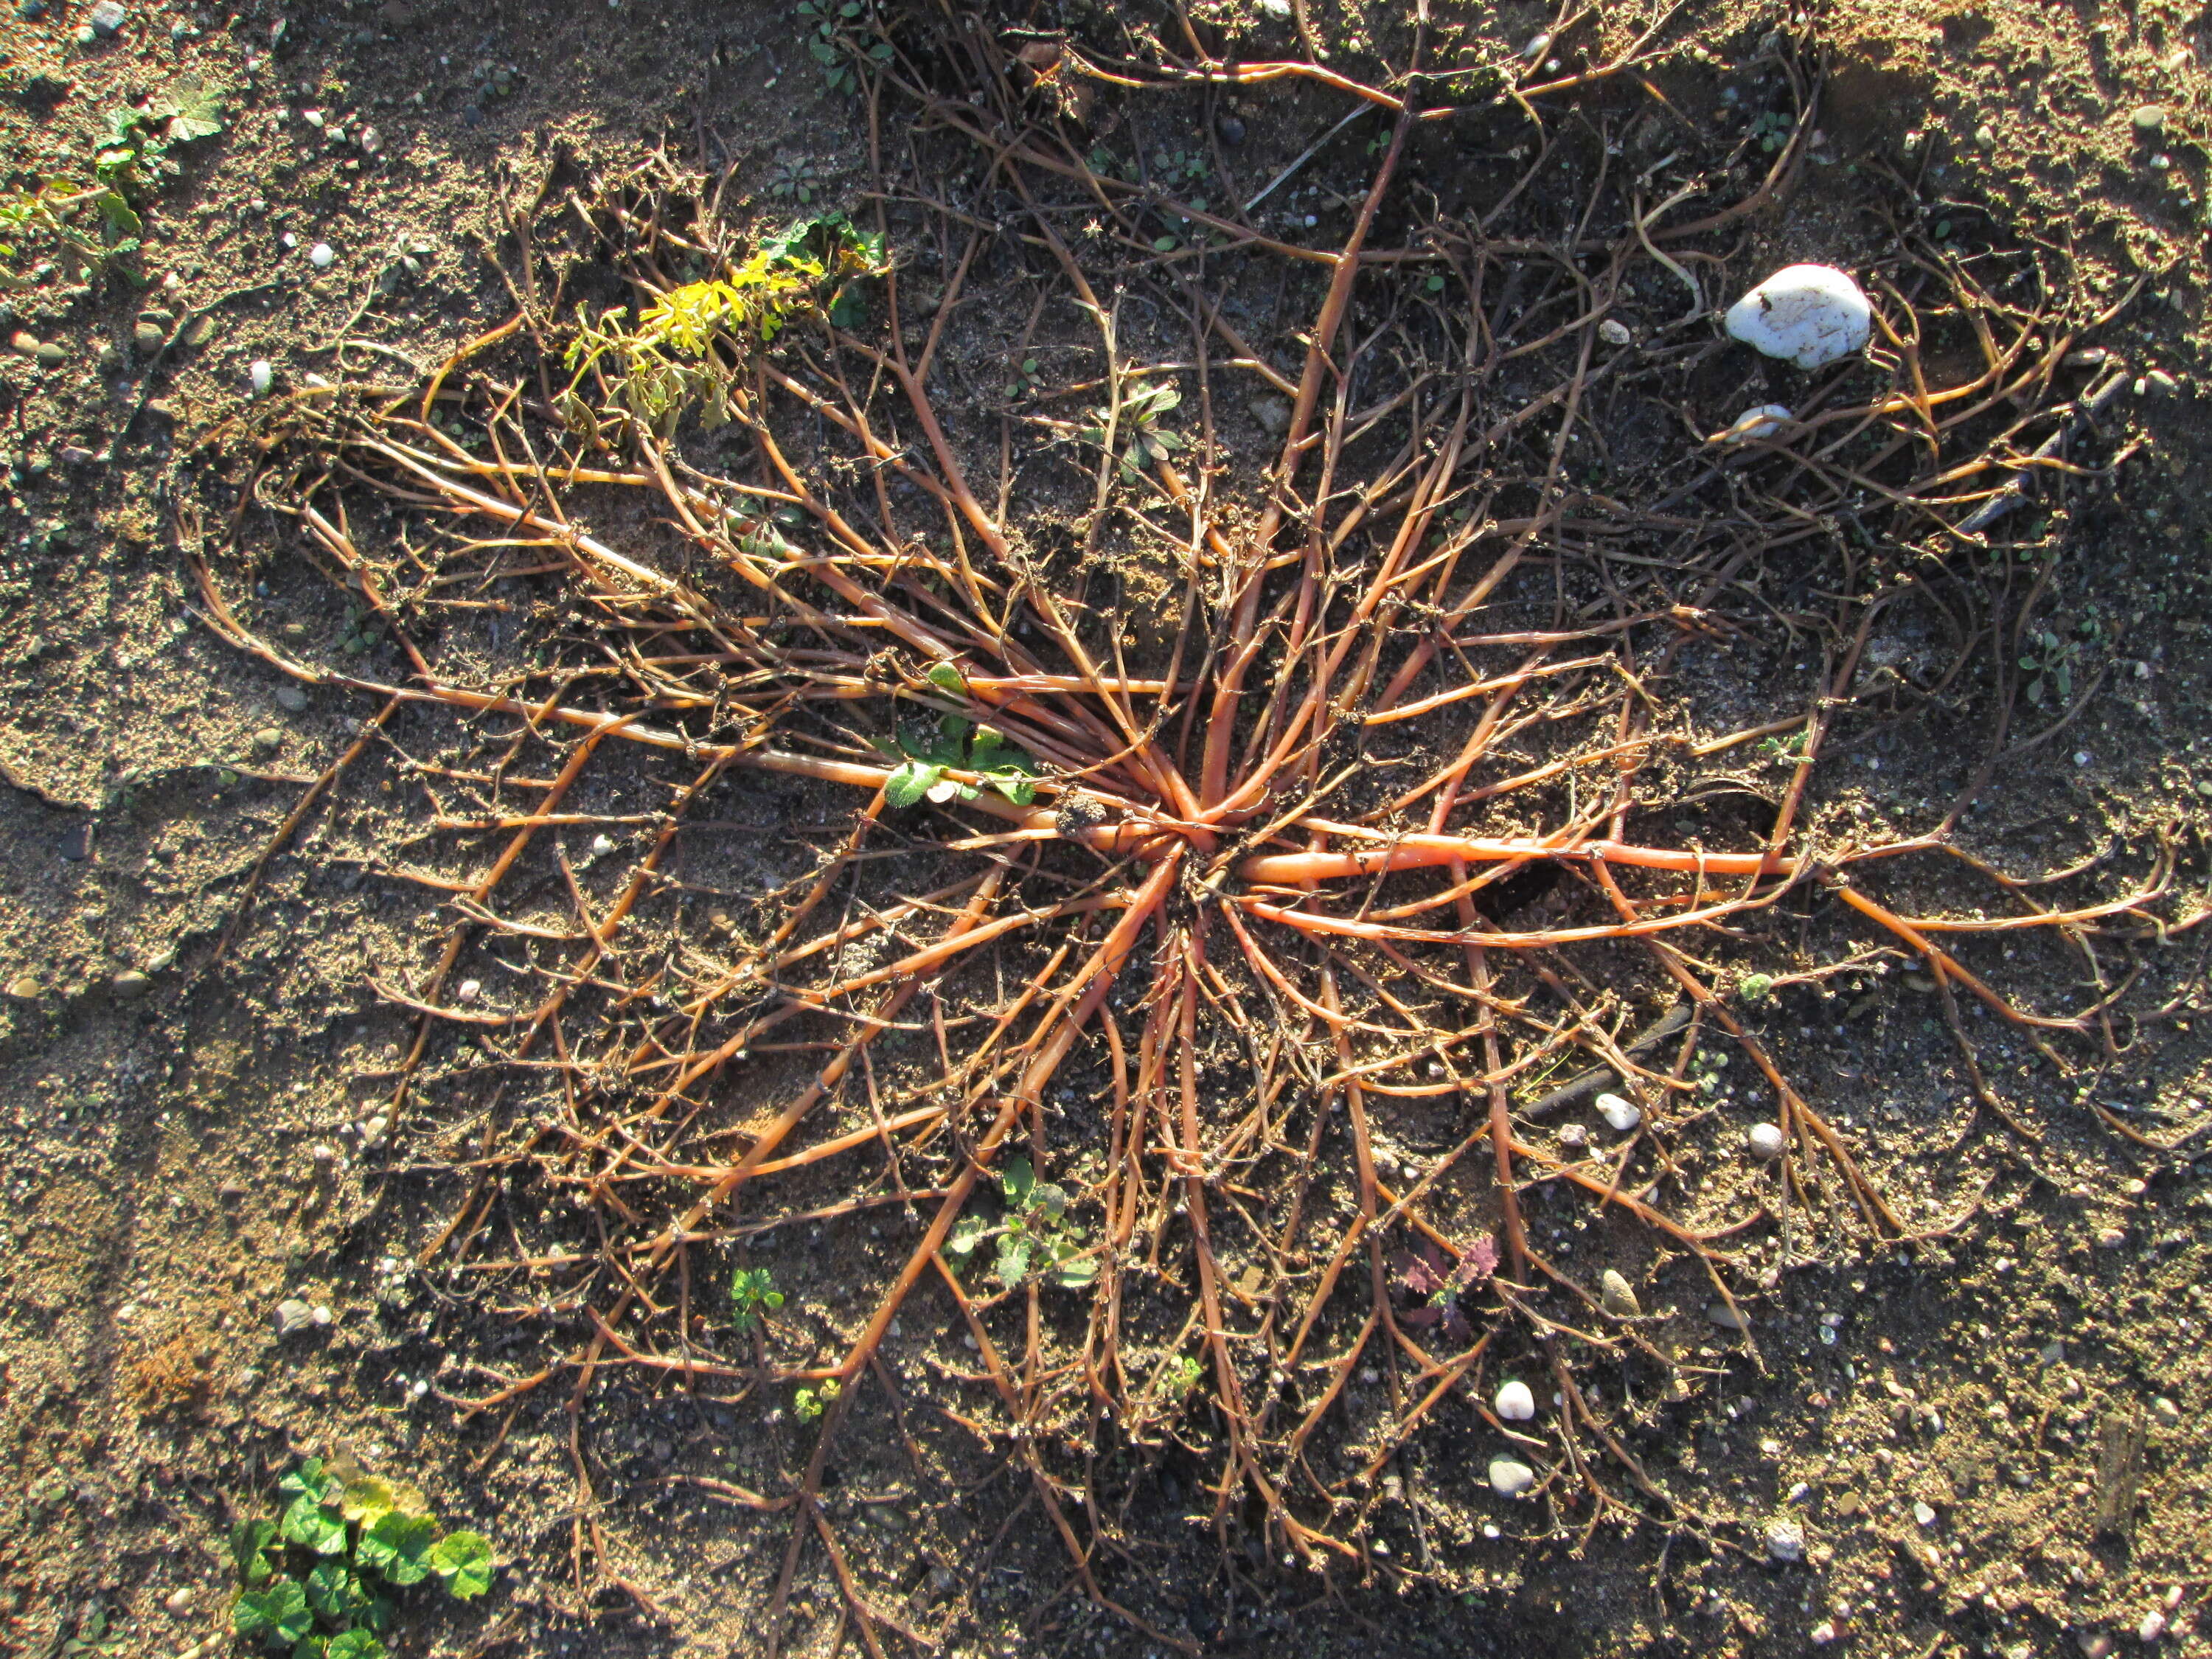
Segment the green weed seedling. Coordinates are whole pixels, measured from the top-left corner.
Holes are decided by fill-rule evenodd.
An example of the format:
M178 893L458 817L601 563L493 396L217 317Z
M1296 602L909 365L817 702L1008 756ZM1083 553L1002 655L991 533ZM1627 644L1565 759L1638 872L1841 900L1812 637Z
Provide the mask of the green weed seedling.
M1162 424L1164 416L1180 405L1180 393L1172 384L1159 383L1136 387L1124 398L1114 422L1117 441L1127 440L1121 459L1124 477L1133 480L1147 460L1162 459L1184 446L1182 436ZM1106 441L1109 410L1102 408L1092 410L1093 425L1077 434L1083 441L1103 446Z
M617 401L654 431L666 434L685 410L696 408L709 429L727 422L734 412L729 396L736 368L718 343L738 351L769 345L795 318L813 313L838 326L851 326L866 313L860 283L888 269L883 237L860 230L842 212L805 218L763 240L749 258L726 276L671 289L629 325L620 307L608 310L595 322L580 310L578 335L563 360L573 380L555 399L556 410L569 428L585 435L597 429L597 418L580 389L593 368L604 364Z
M1093 1282L1098 1265L1072 1234L1066 1218L1067 1199L1060 1187L1037 1182L1029 1160L1018 1157L1009 1160L1000 1181L1006 1212L995 1225L975 1215L963 1215L943 1249L954 1268L963 1269L986 1241L996 1239L994 1272L1001 1283L1012 1288L1037 1276L1066 1288L1081 1288Z
M731 1288L732 1310L732 1324L740 1333L750 1331L766 1314L783 1307L785 1294L773 1287L771 1270L766 1267L747 1268L740 1267L733 1272Z
M801 1422L811 1423L818 1419L842 1394L841 1385L835 1377L825 1379L814 1387L800 1386L794 1394L794 1413Z
M887 802L894 807L907 808L926 799L935 803L974 799L986 786L1018 806L1032 804L1039 769L1031 756L1007 744L995 727L974 723L962 715L945 714L926 733L902 729L895 741L877 743L887 757L899 762L884 784ZM939 662L927 672L931 684L951 696L964 695L964 679L952 665ZM947 777L952 769L980 774L981 787Z
M494 1564L488 1540L473 1531L440 1532L438 1522L416 1495L373 1477L341 1478L320 1458L306 1459L280 1482L279 1494L289 1501L279 1520L242 1520L232 1529L231 1551L241 1580L231 1620L235 1634L270 1649L289 1650L292 1659L380 1659L395 1610L391 1594L435 1577L456 1600L473 1600L489 1590Z
M131 1649L131 1640L122 1630L111 1627L106 1609L96 1606L88 1608L80 1617L73 1633L63 1640L58 1650L58 1659L119 1659Z

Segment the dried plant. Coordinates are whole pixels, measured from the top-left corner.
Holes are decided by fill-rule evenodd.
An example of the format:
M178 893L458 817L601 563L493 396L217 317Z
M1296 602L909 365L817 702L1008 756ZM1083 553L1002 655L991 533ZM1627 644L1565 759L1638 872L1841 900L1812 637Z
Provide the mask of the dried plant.
M332 776L423 710L463 717L481 753L406 764L432 817L421 850L379 866L440 893L455 918L436 957L381 992L421 1016L392 1114L430 1076L483 1083L478 1172L424 1260L548 1333L544 1364L468 1402L495 1423L556 1386L580 1423L595 1389L804 1387L822 1423L790 1492L739 1498L795 1516L775 1611L810 1541L826 1548L864 1630L883 1617L845 1573L819 1482L900 1315L934 1303L975 1350L939 1369L982 1396L1090 1594L1108 1606L1145 1449L1175 1437L1207 1457L1215 1525L1263 1532L1270 1559L1368 1572L1371 1476L1427 1425L1484 1425L1486 1370L1536 1367L1565 1404L1522 1440L1544 1467L1528 1525L1578 1533L1638 1513L1701 1527L1697 1498L1656 1480L1629 1445L1639 1407L1584 1393L1596 1358L1679 1382L1678 1352L1595 1285L1690 1262L1729 1310L1838 1237L1920 1237L1963 1216L1899 1213L1792 1072L1761 1010L1908 956L1933 980L1981 1101L2031 1134L1979 1069L1957 991L2056 1062L2060 1034L2107 1041L2102 940L2139 934L2164 879L2063 904L1956 851L1950 835L2008 744L2017 638L2039 602L1954 526L2072 414L2067 354L2098 319L2029 250L1942 251L1902 219L1878 269L1876 349L1797 386L1794 419L1768 437L1709 444L1758 370L1711 327L1703 286L1735 228L1799 175L1814 114L1806 84L1791 121L1680 162L1672 193L1617 161L1644 45L1540 84L1534 65L1468 107L1568 111L1477 216L1436 211L1415 156L1434 82L1361 86L1311 62L1229 64L1152 46L1113 63L918 22L859 43L878 153L866 307L784 285L775 338L702 315L640 406L620 315L574 329L545 243L621 272L647 318L760 264L714 185L667 164L514 221L518 317L418 386L310 396L275 430L263 488L391 632L381 659L321 668L276 648L232 611L210 564L206 601L238 641L302 678L386 700ZM1111 98L1139 156L1224 87L1278 83L1364 101L1377 143L1340 235L1175 194L1073 125ZM1818 789L1840 721L1923 700L1988 656L1993 678L1952 800L1894 830ZM738 778L767 778L836 828L811 869L744 900L688 878L683 849ZM810 1327L803 1284L775 1322L718 1346L700 1268L802 1226L862 1294L856 1310ZM2084 1012L2025 1010L1960 959L1983 937L2071 951L2100 988ZM1948 634L1954 665L1862 695L1869 640L1908 612ZM1783 1140L1765 1179L1700 1189L1680 1154L1740 1135L1753 1099ZM1550 1121L1601 1085L1632 1096L1641 1122L1591 1154ZM1913 914L1911 872L1945 863L1985 882L2001 915ZM961 392L954 353L1048 367L1018 404ZM462 592L536 595L554 617L531 655ZM577 1436L576 1571L599 1549L589 1437ZM1778 651L1709 708L1693 693L1713 661ZM457 996L465 966L496 952L510 972L499 999ZM1314 301L1297 329L1255 321L1276 289ZM1562 1255L1577 1211L1607 1224L1573 1263ZM1265 440L1243 406L1255 391L1287 406ZM1716 1053L1749 1085L1717 1109ZM1673 318L1613 345L1616 314ZM733 423L710 439L682 398ZM565 837L606 830L582 864Z

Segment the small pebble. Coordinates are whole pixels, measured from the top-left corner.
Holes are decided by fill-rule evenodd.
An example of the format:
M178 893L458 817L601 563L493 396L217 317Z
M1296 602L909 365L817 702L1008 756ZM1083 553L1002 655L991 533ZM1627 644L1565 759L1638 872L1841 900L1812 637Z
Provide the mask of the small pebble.
M2125 1244L2127 1235L2124 1230L2115 1226L2108 1226L2100 1230L2095 1236L2095 1242L2099 1247L2106 1249L2117 1249Z
M456 989L456 1001L464 1006L473 1005L480 998L482 992L481 982L474 978L462 981Z
M2111 1637L2101 1632L2094 1630L2085 1630L2076 1633L2076 1644L2086 1659L2106 1659L2112 1650Z
M2178 1426L2181 1420L2181 1413L2177 1404L2172 1399L2161 1396L2153 1401L2152 1413L2162 1426L2172 1427Z
M272 364L266 360L257 360L249 366L249 380L252 394L255 398L267 397L273 385L274 372Z
M1632 334L1628 326L1616 319L1607 318L1600 322L1597 328L1599 337L1607 344L1617 347L1626 346L1632 343Z
M1534 1470L1527 1465L1513 1459L1500 1457L1490 1462L1488 1472L1490 1483L1494 1492L1503 1498L1516 1498L1526 1495L1534 1486L1536 1476Z
M2167 112L2163 106L2153 103L2138 106L2131 112L2130 123L2137 133L2148 137L2154 137L2163 131Z
M1837 1624L1832 1620L1824 1620L1814 1626L1808 1632L1808 1639L1813 1645L1822 1646L1832 1644L1838 1640L1840 1633Z
M594 836L589 848L593 858L603 858L615 851L615 842L608 836L603 833Z
M279 728L271 726L259 729L253 733L251 739L252 745L256 751L264 755L273 755L283 746L283 732Z
M30 1001L37 1000L42 994L42 985L36 976L26 974L11 980L7 986L7 994L11 999L20 1001Z
M1509 1380L1499 1388L1495 1398L1495 1410L1499 1418L1510 1421L1528 1421L1535 1415L1535 1404L1532 1392L1525 1382L1516 1380Z
M167 337L162 328L158 323L147 319L141 319L134 327L134 343L141 353L150 355L160 350L165 343Z
M1923 1528L1931 1528L1937 1519L1936 1511L1924 1501L1917 1500L1912 1506L1912 1512L1916 1523Z
M315 1310L309 1304L297 1298L288 1298L278 1304L275 1316L277 1330L282 1336L293 1334L315 1323Z
M1792 1563L1802 1561L1805 1553L1805 1537L1802 1523L1790 1516L1778 1516L1770 1522L1765 1531L1765 1544L1769 1558L1778 1562Z
M1595 1109L1615 1133L1626 1133L1636 1128L1642 1121L1642 1112L1637 1105L1620 1096L1610 1093L1601 1093L1596 1097L1593 1103Z
M191 1611L193 1597L191 1587L181 1587L170 1593L163 1601L163 1607L173 1616L182 1617Z
M1763 1122L1753 1126L1746 1133L1747 1145L1753 1156L1762 1160L1770 1160L1780 1155L1784 1149L1785 1141L1783 1133L1776 1124Z
M117 0L100 0L88 13L87 21L96 34L104 37L112 36L121 29L127 17L126 8Z
M318 242L311 247L308 257L311 264L318 270L329 269L335 258L335 252L330 245L325 242Z
M362 1125L361 1139L363 1151L373 1148L382 1141L389 1128L389 1118L380 1114L370 1118Z
M36 362L43 368L59 368L68 361L68 349L58 343L49 342L39 345L34 355Z
M1758 406L1746 411L1711 441L1732 445L1771 438L1780 431L1783 424L1792 419L1792 411L1786 406L1771 404Z
M1247 408L1264 431L1271 436L1279 436L1288 430L1293 411L1290 400L1271 394L1261 394L1248 400Z
M1216 129L1223 144L1232 149L1241 146L1246 137L1246 126L1244 122L1236 116L1225 114L1217 119Z
M1641 1309L1633 1289L1625 1277L1614 1269L1607 1268L1601 1277L1601 1303L1605 1311L1618 1317L1640 1317Z
M303 713L309 706L310 699L307 689L295 683L288 681L278 686L275 693L275 699L280 707L289 713Z
M1589 1142L1588 1130L1581 1124L1568 1124L1561 1128L1559 1134L1559 1143L1562 1148L1578 1151L1586 1147Z
M114 975L111 982L114 992L119 998L134 999L145 994L152 982L145 973L134 969L125 969Z
M1720 1328L1739 1332L1746 1328L1745 1322L1738 1311L1722 1303L1709 1304L1705 1316L1711 1323Z
M2167 1615L2162 1610L2154 1609L2143 1615L2137 1627L2136 1633L2139 1640L2146 1644L2152 1644L2160 1640L2166 1632L2168 1623Z

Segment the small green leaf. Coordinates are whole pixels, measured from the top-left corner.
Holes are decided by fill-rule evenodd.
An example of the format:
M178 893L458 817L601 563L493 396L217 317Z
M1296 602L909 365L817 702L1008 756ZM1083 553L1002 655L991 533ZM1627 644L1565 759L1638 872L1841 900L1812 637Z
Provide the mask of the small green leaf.
M391 1584L403 1588L420 1581L430 1572L428 1559L434 1540L435 1523L428 1517L402 1515L395 1511L381 1517L363 1533L355 1552L356 1563L377 1571Z
M1030 1195L1036 1184L1033 1167L1027 1158L1018 1156L1009 1159L1001 1175L1001 1187L1007 1201L1017 1208L1025 1207Z
M305 1587L309 1602L316 1611L336 1622L345 1621L368 1598L352 1569L341 1561L325 1561L317 1565L309 1574Z
M989 1231L988 1225L981 1217L963 1214L956 1223L944 1245L944 1253L951 1259L956 1267L964 1266Z
M1054 1283L1065 1288L1081 1288L1094 1281L1099 1269L1095 1257L1084 1255L1077 1245L1065 1239L1055 1239L1048 1249L1050 1276Z
M1036 791L1034 782L1017 771L992 772L987 778L987 782L1012 803L1018 805L1029 805L1034 801Z
M242 1592L233 1609L234 1632L249 1639L259 1639L270 1647L288 1646L310 1634L314 1620L303 1589L296 1581L283 1577L264 1590Z
M944 769L940 766L909 759L892 771L884 785L889 805L897 808L910 807L921 800L941 781Z
M1067 1200L1064 1190L1054 1183L1038 1183L1032 1188L1027 1201L1027 1206L1038 1210L1055 1220L1065 1213Z
M289 1500L306 1496L319 1501L330 1483L324 1460L312 1457L305 1460L279 1481L279 1494Z
M430 1554L430 1565L453 1597L465 1600L480 1596L489 1590L493 1567L492 1553L487 1540L475 1532L463 1530L453 1532L440 1540Z
M1175 251L1178 245L1178 240L1175 236L1164 234L1155 239L1152 245L1156 252L1164 253Z
M1431 294L1442 293L1446 284L1446 278L1440 273L1431 273L1426 279L1425 285L1426 291Z
M1741 996L1747 1002L1755 1003L1764 1000L1771 993L1773 983L1772 976L1764 973L1753 973L1745 976L1739 987Z
M383 1659L386 1650L380 1640L368 1631L355 1626L331 1638L325 1651L325 1659Z
M372 1524L383 1515L402 1507L399 1496L388 1483L374 1477L364 1476L345 1485L339 1503L340 1516L349 1522Z
M996 1273L1000 1281L1009 1285L1018 1285L1027 1275L1030 1263L1030 1244L1027 1238L1019 1235L1011 1235L1001 1240L996 1262Z
M312 1633L301 1638L293 1649L289 1659L327 1659L331 1639L319 1634Z
M325 1556L342 1553L347 1547L347 1525L342 1517L332 1510L325 1509L317 1498L304 1494L295 1498L282 1517L281 1530L284 1540Z
M925 677L933 685L952 696L965 696L967 684L958 668L951 663L939 661L930 665Z
M233 1559L245 1584L252 1588L266 1583L273 1570L265 1551L279 1534L276 1523L264 1518L240 1521L231 1528L230 1547Z

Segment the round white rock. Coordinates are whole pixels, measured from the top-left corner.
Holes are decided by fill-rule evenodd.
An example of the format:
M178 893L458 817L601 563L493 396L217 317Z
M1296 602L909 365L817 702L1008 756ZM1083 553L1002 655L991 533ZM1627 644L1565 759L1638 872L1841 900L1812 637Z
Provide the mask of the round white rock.
M1745 295L1725 314L1727 333L1770 356L1789 361L1802 368L1817 368L1863 349L1871 335L1871 307L1864 293L1848 275L1830 266L1799 264L1778 270Z
M1495 1409L1499 1419L1513 1421L1526 1421L1534 1418L1536 1408L1532 1392L1526 1383L1518 1380L1509 1380L1500 1387L1495 1397Z
M1602 1093L1596 1097L1593 1103L1595 1109L1615 1133L1626 1133L1636 1128L1641 1121L1642 1113L1636 1104L1616 1094Z
M1527 1465L1509 1458L1499 1457L1492 1460L1489 1466L1489 1480L1493 1489L1501 1498L1516 1498L1523 1496L1532 1490L1535 1481L1534 1471Z
M1771 1123L1760 1123L1751 1127L1747 1133L1747 1140L1749 1152L1756 1159L1767 1160L1779 1156L1784 1147L1784 1137L1778 1127Z

